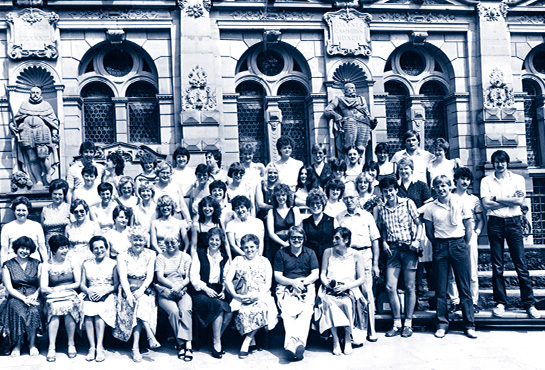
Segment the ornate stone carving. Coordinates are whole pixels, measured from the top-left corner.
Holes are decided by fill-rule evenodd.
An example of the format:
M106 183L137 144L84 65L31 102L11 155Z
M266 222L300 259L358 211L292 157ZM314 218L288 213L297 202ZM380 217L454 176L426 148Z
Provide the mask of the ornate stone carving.
M367 81L366 75L362 68L353 62L341 64L334 72L332 78L337 88L344 88L345 83L353 83L357 87L361 87L365 85Z
M188 75L190 87L185 92L183 96L183 110L214 110L217 105L215 94L207 84L207 73L200 67L196 65Z
M504 81L503 73L496 67L490 74L490 85L484 92L484 116L485 120L515 120L514 114L516 110L514 103L513 89L507 85Z
M413 44L416 45L424 45L428 36L428 33L426 32L419 32L413 31L410 36L410 38Z
M181 10L185 10L185 14L191 17L198 18L204 15L205 11L209 12L211 8L211 0L177 0L177 3Z
M387 13L379 14L375 17L378 21L389 22L415 22L438 23L444 23L451 22L456 20L456 16L452 14L431 13L413 12L407 12L405 13Z
M498 21L501 17L506 18L508 11L509 7L505 1L502 1L497 7L489 6L485 6L480 3L477 4L477 8L479 15L487 21Z
M76 19L90 19L99 20L106 19L104 20L133 19L154 19L158 18L162 15L157 11L153 10L139 9L117 9L106 8L102 9L97 9L82 11L77 11L69 12L68 14L71 18Z
M281 31L277 29L273 29L271 30L265 30L263 33L263 40L267 45L271 45L278 44L278 43L281 39L281 35L282 35Z
M327 53L330 55L357 55L370 56L372 53L370 42L370 38L369 25L371 21L371 15L367 13L361 13L357 11L348 8L334 12L329 12L323 15L328 26L327 39L326 38Z
M101 161L105 161L109 153L115 152L119 154L124 158L125 162L134 163L138 163L143 154L146 153L152 154L154 157L160 160L165 160L167 156L156 151L150 148L145 145L136 145L127 143L119 142L115 143L101 146L97 146L97 151L94 159Z
M14 5L21 7L43 7L44 5L44 0L15 0L13 1Z
M518 16L517 21L522 24L544 24L545 22L545 15L535 15L533 16L529 15L525 15L520 17L519 18Z
M8 46L8 55L11 59L34 58L41 58L54 59L58 57L57 43L55 34L55 30L59 17L55 12L45 12L39 9L31 9L22 10L18 12L11 12L7 14L6 19L9 27Z
M312 19L312 14L309 12L301 12L281 10L273 9L266 12L262 10L256 11L241 11L239 10L231 13L232 18L238 20L280 20L284 21L289 20L308 20Z
M124 42L126 38L126 34L124 30L122 29L110 29L106 31L106 37L107 41L111 44L120 44Z

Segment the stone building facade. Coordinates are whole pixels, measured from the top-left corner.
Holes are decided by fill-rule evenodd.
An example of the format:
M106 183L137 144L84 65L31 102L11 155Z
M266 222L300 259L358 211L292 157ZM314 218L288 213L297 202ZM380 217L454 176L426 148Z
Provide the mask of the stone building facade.
M535 225L542 227L540 212L545 205L545 140L543 99L545 88L545 3L539 1L405 0L318 1L116 0L111 1L39 0L0 0L0 84L7 86L0 91L1 140L0 193L9 193L10 177L14 170L13 139L8 127L12 111L16 111L33 85L42 86L46 100L52 104L61 123L58 171L62 177L84 139L96 141L105 151L122 149L134 166L143 150L167 157L181 144L188 147L198 162L206 149L221 148L226 165L238 159L239 143L254 142L258 149L257 158L266 163L277 155L273 142L284 132L297 141L295 156L308 161L310 146L317 141L334 148L335 136L323 113L328 101L341 93L344 82L355 82L359 94L365 95L378 124L372 135L372 143L389 142L394 150L399 149L402 133L409 128L421 131L424 147L437 137L446 137L451 145L450 156L460 158L479 178L490 169L490 154L501 147L511 155L513 168L527 177L527 190L531 194Z

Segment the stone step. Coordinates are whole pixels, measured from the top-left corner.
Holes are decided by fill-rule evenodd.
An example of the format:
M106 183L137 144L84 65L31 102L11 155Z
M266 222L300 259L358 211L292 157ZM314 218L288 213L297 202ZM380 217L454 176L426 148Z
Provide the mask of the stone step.
M506 293L508 297L519 297L520 295L520 290L518 289L506 289ZM545 297L545 289L533 289L534 296L537 297ZM494 290L490 289L479 289L479 295L492 295Z
M514 322L518 325L524 326L528 325L533 327L538 326L545 326L545 310L539 310L542 318L538 319L533 319L529 317L525 310L519 309L507 309L504 316L500 318L493 316L491 309L485 309L475 314L475 320L477 324L502 325L508 325ZM428 310L426 311L415 311L413 318L414 320L433 321L429 323L432 324L437 312ZM376 321L391 321L393 319L391 314L377 314L375 317ZM457 311L449 315L449 319L452 321L462 321L462 315L461 311Z
M530 270L529 272L531 277L545 277L545 270ZM479 278L491 278L492 276L492 271L478 271L478 274ZM508 271L504 271L504 277L515 277L517 276L516 271L512 270Z
M545 251L545 244L529 244L525 245L525 250L532 250ZM479 252L484 251L490 251L490 245L488 244L479 244L478 246ZM505 250L508 251L508 248L506 244Z

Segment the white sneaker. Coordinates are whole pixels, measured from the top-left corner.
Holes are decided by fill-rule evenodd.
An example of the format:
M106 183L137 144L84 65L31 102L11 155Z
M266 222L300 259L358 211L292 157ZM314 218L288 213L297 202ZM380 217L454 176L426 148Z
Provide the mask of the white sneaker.
M497 304L495 308L493 310L493 316L499 317L503 317L505 313L505 305L500 303L501 304Z
M537 309L533 306L532 306L527 309L528 316L534 319L538 319L541 318L541 315Z

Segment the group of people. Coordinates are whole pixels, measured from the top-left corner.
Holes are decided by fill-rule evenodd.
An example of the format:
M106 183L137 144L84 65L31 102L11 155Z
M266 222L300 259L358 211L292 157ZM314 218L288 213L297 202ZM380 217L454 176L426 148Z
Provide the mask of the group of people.
M2 227L0 257L8 299L1 316L13 357L19 356L26 336L31 356L37 356L36 333L46 329L50 338L46 361L56 361L56 341L61 319L67 331L68 357L78 356L74 338L77 327L85 330L89 342L88 361L104 362L106 353L103 344L106 325L117 339L132 342L131 358L140 363L140 336L145 333L149 349L161 347L156 337L159 306L165 312L177 342L179 359L192 361L193 324L212 328L212 357L223 358L222 335L232 321L242 337L239 358L246 358L256 347L256 332L273 329L281 317L285 331L284 347L292 360L303 359L310 328L333 338L333 355L351 354L353 346L376 341L374 279L384 275L394 323L385 336L410 337L417 294L422 290L424 273L427 269L428 289L435 291L437 318L436 337L445 337L449 323L448 299L460 302L467 337L476 338L474 314L478 304L477 239L484 225L483 206L488 216L488 231L492 252L495 316L504 315L506 298L503 276L503 247L506 238L521 282L522 302L531 317L537 318L523 247L520 209L526 196L523 178L507 170L509 155L499 150L491 157L495 172L481 181L482 201L468 192L474 176L457 160L447 159L449 144L444 139L435 140L433 154L421 149L419 133L410 130L404 137L405 149L390 156L388 145L381 142L375 149L377 161L363 163L361 151L356 147L347 147L346 158L328 158L324 144L313 145L311 166L291 157L295 144L289 136L281 136L276 143L280 159L266 165L253 162L254 146L245 143L240 150L240 160L223 169L221 151L206 152L206 161L191 169L189 150L181 147L174 152L172 162L160 161L147 153L140 158L142 172L133 178L124 174L124 159L117 153L108 154L105 165L95 162L96 146L90 142L81 143L80 158L70 166L67 178L52 181L49 187L52 202L42 209L41 223L28 219L32 206L25 196L16 197L11 207L16 218ZM403 324L397 282L402 272L406 297L405 318ZM381 266L381 254L387 261Z

